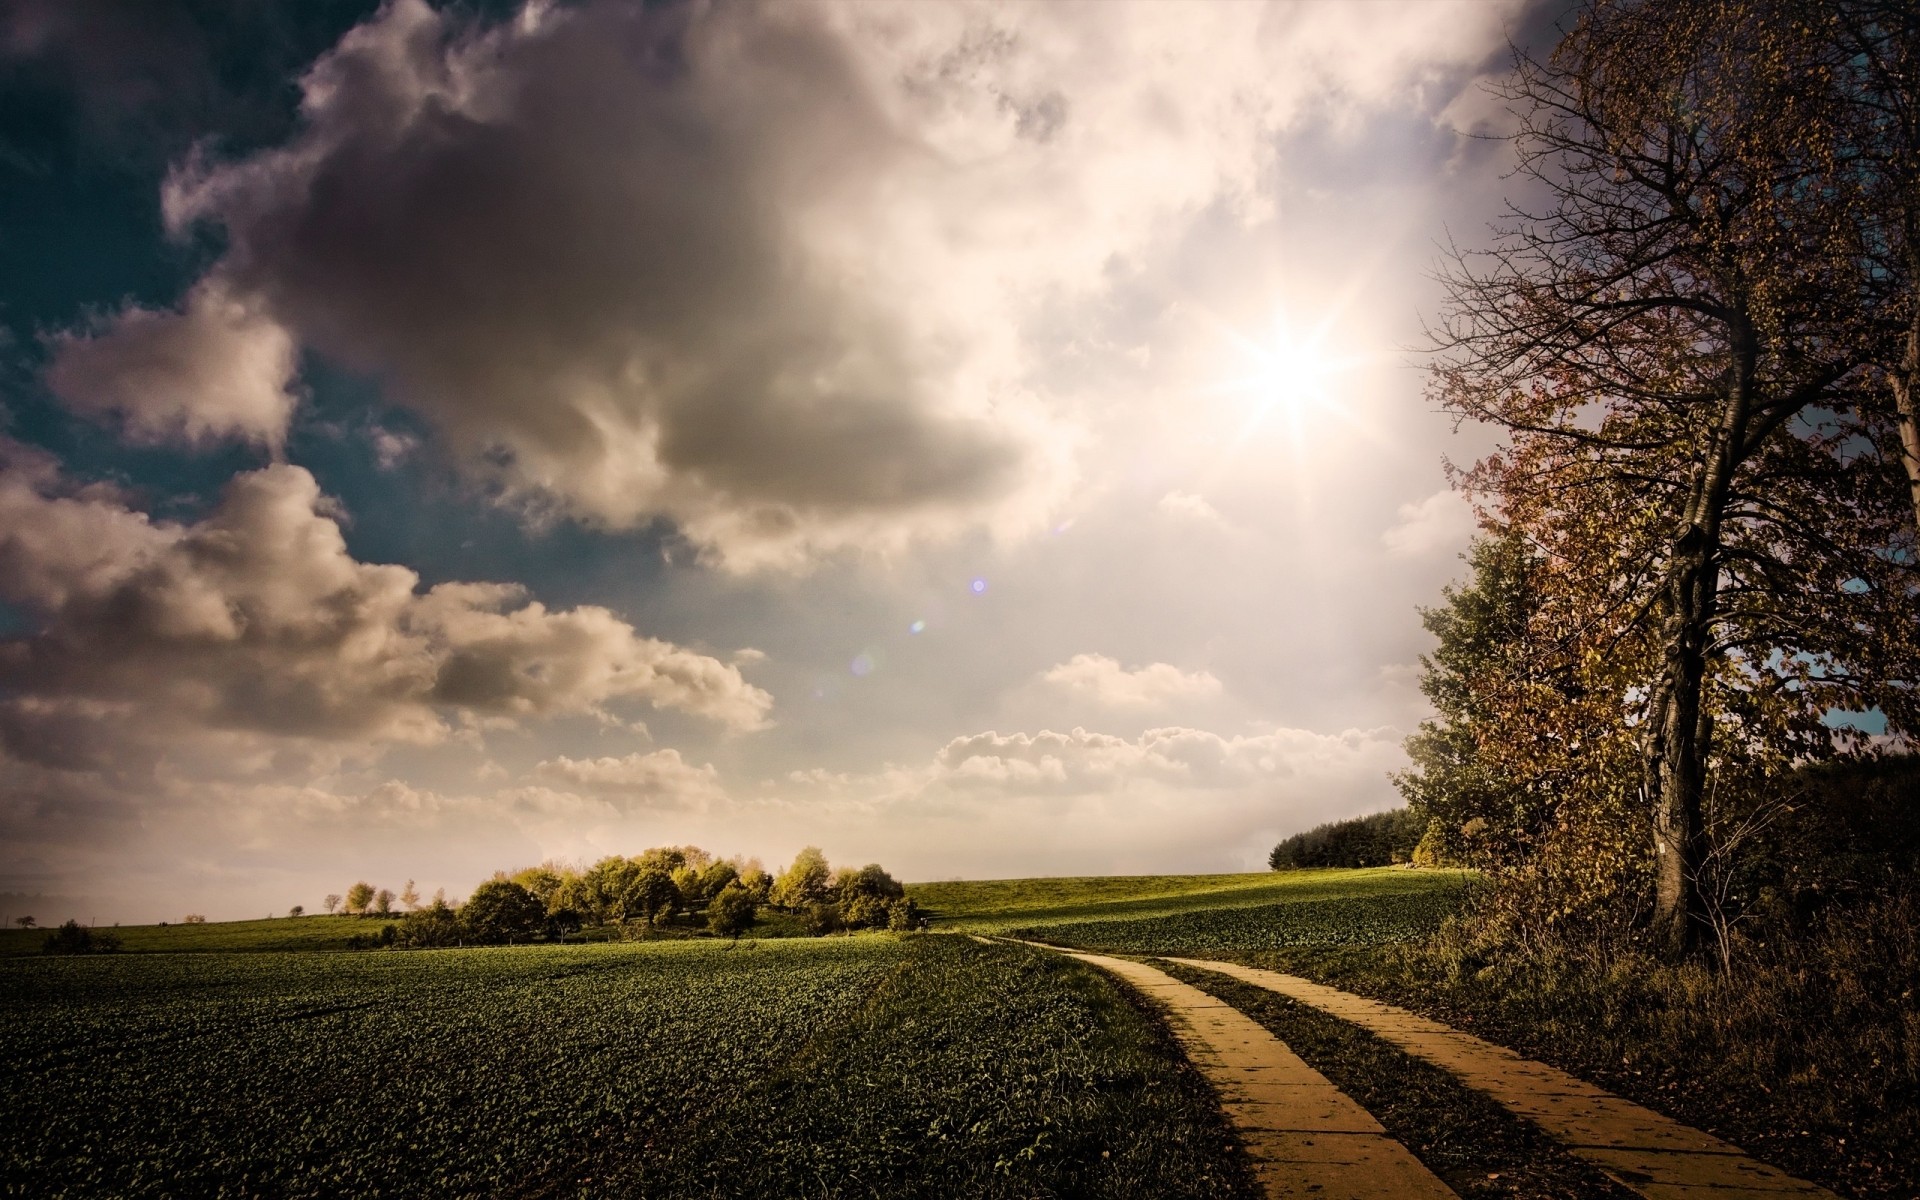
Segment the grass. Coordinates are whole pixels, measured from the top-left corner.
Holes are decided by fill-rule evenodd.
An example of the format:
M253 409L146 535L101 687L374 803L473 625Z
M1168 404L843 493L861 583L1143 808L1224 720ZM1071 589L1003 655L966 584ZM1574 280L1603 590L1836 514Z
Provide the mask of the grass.
M1247 1196L1246 1179L1212 1099L1160 1030L1097 974L1060 957L947 937L864 937L746 942L689 941L337 955L286 953L18 958L0 963L1 1046L11 1085L0 1094L0 1194L358 1195L942 1195L1021 1196Z
M1220 875L1053 878L911 884L910 893L931 914L936 926L990 934L1043 925L1162 917L1194 911L1291 903L1306 900L1421 893L1457 885L1463 872L1379 868L1360 870L1324 869Z
M1444 878L1427 877L1425 890L1398 892L1383 891L1331 897L1301 896L1281 904L1187 911L1165 915L1040 925L1011 931L1024 938L1125 954L1212 956L1291 946L1369 945L1410 941L1433 934L1457 907L1461 893Z
M124 952L288 951L345 949L349 938L357 934L377 933L382 924L399 921L398 915L382 918L333 917L323 915L298 918L273 918L239 921L184 924L110 926L110 931L121 938ZM23 930L12 928L0 932L0 956L38 955L50 929Z
M1055 954L952 937L916 938L921 950L881 985L858 1014L664 1148L609 1180L608 1194L632 1196L1114 1197L1252 1197L1259 1191L1207 1084L1184 1059L1160 1022L1102 972Z

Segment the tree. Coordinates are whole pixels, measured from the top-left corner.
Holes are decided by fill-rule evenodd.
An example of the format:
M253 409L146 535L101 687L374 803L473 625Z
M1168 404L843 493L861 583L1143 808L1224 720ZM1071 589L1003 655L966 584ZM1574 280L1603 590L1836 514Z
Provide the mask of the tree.
M528 889L508 879L492 879L479 885L460 911L461 922L474 940L482 942L509 942L530 939L544 928L546 909Z
M741 872L738 880L759 905L769 903L774 879L755 862L748 864Z
M864 896L884 901L897 900L905 895L905 888L877 863L867 865L855 871L848 872L839 879L837 890L843 902Z
M627 898L643 868L639 860L613 855L596 862L584 875L581 882L583 908L601 923L624 920L634 914L627 906ZM664 875L669 868L654 867Z
M704 890L702 873L690 866L684 866L671 873L671 878L676 888L681 906L690 910L704 903L709 894Z
M715 859L700 871L700 889L703 895L709 898L717 897L724 888L739 878L740 872L733 862Z
M1823 111L1838 116L1830 126L1810 133L1831 139L1846 169L1838 174L1838 191L1858 232L1860 279L1865 296L1858 336L1864 355L1884 381L1897 427L1898 443L1882 447L1882 453L1903 461L1916 525L1920 528L1920 99L1914 84L1920 77L1920 13L1902 0L1836 0L1801 18L1816 23L1822 55L1816 85L1825 84Z
M1416 846L1423 823L1408 808L1404 808L1323 824L1282 840L1269 855L1269 867L1274 870L1323 867L1380 867L1407 860Z
M736 881L729 881L714 896L708 905L707 918L710 930L718 935L736 938L753 924L756 918L756 903L750 892Z
M560 891L564 881L562 874L552 863L543 863L538 866L523 869L509 877L525 888L551 910L556 893Z
M651 927L660 919L670 917L680 903L681 894L671 875L658 865L650 865L638 870L632 875L626 891L621 898L621 909L626 916L639 916Z
M365 915L375 898L375 890L372 885L363 880L357 882L349 888L346 894L344 905L346 912L353 915Z
M386 888L380 888L373 898L373 910L380 916L390 915L395 897L393 892Z
M340 906L342 902L342 897L338 894L327 894L323 900L323 905L329 915L333 915Z
M34 928L37 922L35 917L31 915L23 915L15 919L15 923L22 929L30 929Z
M304 906L296 904L290 908L288 916L292 918L299 918L305 915L305 911Z
M1913 558L1887 554L1911 523L1897 464L1870 449L1889 442L1888 415L1862 402L1868 380L1856 353L1858 244L1831 220L1836 171L1814 128L1827 128L1803 76L1812 68L1795 6L1756 0L1675 0L1657 5L1594 0L1547 62L1521 61L1502 92L1519 117L1519 174L1543 196L1539 212L1515 208L1489 251L1452 261L1433 394L1453 412L1505 429L1510 447L1467 473L1465 486L1550 563L1542 584L1592 652L1612 643L1650 666L1622 697L1603 696L1638 733L1637 801L1652 827L1656 940L1672 954L1685 953L1698 925L1702 798L1717 751L1758 762L1834 752L1828 710L1882 708L1896 729L1914 728L1915 700L1899 681L1914 679Z
M400 893L398 899L408 912L418 911L421 906L421 898L415 884L414 880L408 879Z
M820 848L810 846L801 850L790 865L771 885L770 902L777 907L789 911L798 911L825 901L829 895L830 869Z

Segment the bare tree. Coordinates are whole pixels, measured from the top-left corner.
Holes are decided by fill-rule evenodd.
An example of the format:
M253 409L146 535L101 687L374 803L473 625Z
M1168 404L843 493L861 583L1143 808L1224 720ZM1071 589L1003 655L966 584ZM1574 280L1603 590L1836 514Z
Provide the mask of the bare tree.
M338 894L327 894L323 900L323 906L329 915L333 915L339 907L342 902L342 897Z

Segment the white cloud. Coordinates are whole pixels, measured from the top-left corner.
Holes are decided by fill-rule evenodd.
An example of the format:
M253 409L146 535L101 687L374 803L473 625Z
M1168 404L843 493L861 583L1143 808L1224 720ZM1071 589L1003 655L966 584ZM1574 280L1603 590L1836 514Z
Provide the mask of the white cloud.
M663 805L706 804L725 797L716 769L710 764L696 766L685 761L677 750L669 748L651 752L580 760L562 756L538 763L534 775L545 782L561 784L603 795L617 795L631 807L655 807Z
M1465 550L1477 526L1472 509L1463 495L1448 488L1419 501L1400 505L1397 522L1382 534L1381 541L1390 554L1400 557L1425 557Z
M1159 511L1174 518L1223 527L1227 524L1223 516L1201 495L1176 490L1164 494L1156 504Z
M1176 702L1211 699L1222 694L1222 684L1208 671L1187 672L1166 663L1154 663L1129 670L1108 656L1082 653L1041 673L1042 681L1102 704L1115 707L1157 707Z
M237 477L208 515L190 525L155 521L101 490L73 487L45 457L17 451L0 469L0 598L25 610L37 627L0 645L1 734L13 756L73 764L106 760L108 748L225 731L289 739L429 743L444 739L452 722L484 724L603 712L614 701L637 701L696 714L739 730L764 722L771 698L719 660L641 635L606 608L549 609L512 584L444 583L423 591L411 569L354 561L313 477L299 466L278 465Z
M119 417L128 433L139 440L181 440L194 444L228 436L277 445L283 440L294 406L295 345L292 337L251 299L233 294L215 278L196 285L177 313L129 306L93 335L61 334L52 339L53 357L46 374L48 387L73 410L95 418Z

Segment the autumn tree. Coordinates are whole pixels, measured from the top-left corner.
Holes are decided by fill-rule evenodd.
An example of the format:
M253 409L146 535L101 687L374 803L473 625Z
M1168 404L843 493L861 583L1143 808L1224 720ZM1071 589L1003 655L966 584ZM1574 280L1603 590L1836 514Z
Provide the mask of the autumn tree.
M824 854L819 848L810 846L802 849L787 869L774 880L770 892L770 902L777 907L790 911L799 911L813 904L825 902L830 893L831 872Z
M1593 1L1547 61L1521 60L1501 91L1517 116L1518 175L1533 196L1496 229L1492 247L1450 261L1433 392L1453 412L1506 430L1509 448L1477 465L1463 481L1495 521L1531 543L1548 565L1541 584L1585 652L1645 660L1645 674L1619 694L1586 695L1638 732L1636 800L1652 830L1656 938L1670 953L1684 952L1697 927L1702 798L1716 747L1757 761L1833 752L1828 710L1882 708L1895 728L1914 728L1913 557L1889 552L1912 526L1899 464L1883 453L1889 417L1864 400L1871 383L1859 351L1858 231L1833 222L1837 173L1826 131L1834 122L1798 6L1754 0Z
M1859 336L1866 357L1884 382L1899 440L1882 451L1903 460L1916 527L1920 527L1920 289L1920 76L1920 11L1902 0L1837 0L1805 15L1820 36L1825 69L1814 82L1825 85L1835 128L1824 131L1839 147L1845 167L1841 180L1849 210L1839 216L1859 229L1860 281L1865 299Z
M621 910L624 916L639 916L650 927L671 916L683 898L671 874L658 865L649 865L637 869L631 877L621 900Z
M421 897L418 891L414 880L408 879L402 889L398 898L401 904L410 912L418 911L421 906Z
M354 915L365 915L373 902L376 894L373 885L363 880L357 882L348 889L345 897L344 908L347 913Z

